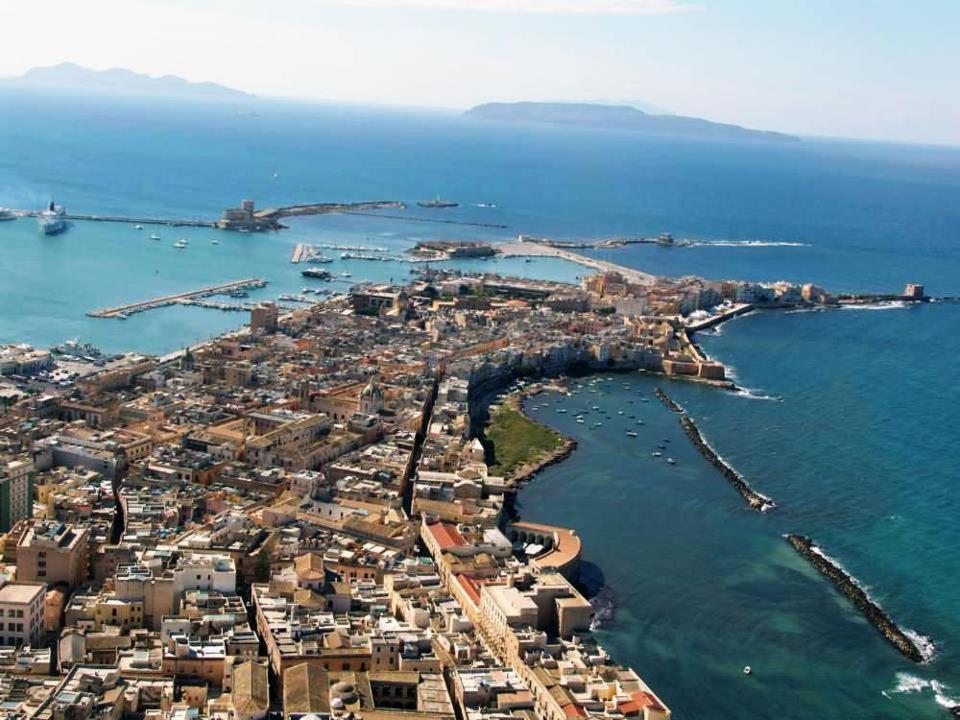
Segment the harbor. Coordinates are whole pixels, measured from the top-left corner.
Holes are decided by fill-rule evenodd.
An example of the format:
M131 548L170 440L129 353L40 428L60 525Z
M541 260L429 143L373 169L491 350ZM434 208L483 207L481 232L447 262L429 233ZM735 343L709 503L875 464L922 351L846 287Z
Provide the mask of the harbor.
M148 310L164 307L187 301L194 301L215 295L244 293L248 290L266 287L267 281L257 278L248 278L210 286L192 291L172 294L128 304L95 310L87 312L87 316L95 318L115 318L124 319L130 315Z

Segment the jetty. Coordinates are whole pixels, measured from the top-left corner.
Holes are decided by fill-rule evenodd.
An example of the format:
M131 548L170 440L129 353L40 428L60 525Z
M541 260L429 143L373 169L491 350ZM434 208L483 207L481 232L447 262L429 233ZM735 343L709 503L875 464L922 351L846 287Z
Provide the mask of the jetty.
M617 272L629 282L652 287L658 280L657 276L624 266L584 255L570 250L523 239L519 239L515 242L497 245L496 250L504 257L550 257L566 260L600 272Z
M125 318L132 314L188 301L197 300L214 295L239 292L254 288L262 288L268 283L264 280L257 278L248 278L219 284L191 291L162 296L129 304L96 310L86 313L89 317L102 318Z
M685 409L668 396L662 389L656 388L653 393L668 408L679 416L680 424L690 441L706 460L718 470L746 501L750 507L761 512L765 512L776 507L776 503L768 497L754 490L738 471L723 459L706 440L693 419L686 413Z
M67 220L79 221L121 223L143 225L154 225L175 227L217 228L216 222L199 219L181 219L102 215L86 214L72 214L68 213L62 216ZM25 217L36 217L40 216L40 211L20 210L17 213Z
M793 548L834 584L837 589L850 600L891 644L908 659L918 663L929 659L929 651L926 655L918 642L901 629L877 603L870 598L857 581L808 537L789 533L785 538Z

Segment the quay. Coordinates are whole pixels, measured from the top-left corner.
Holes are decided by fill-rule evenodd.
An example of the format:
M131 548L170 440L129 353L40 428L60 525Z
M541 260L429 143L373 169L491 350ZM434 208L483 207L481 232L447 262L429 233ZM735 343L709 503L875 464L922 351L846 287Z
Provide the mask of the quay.
M265 280L257 278L248 278L210 286L197 290L163 296L129 304L96 310L88 312L88 316L98 318L125 318L131 314L157 308L168 306L182 301L195 300L209 296L254 288L262 288L267 284Z
M830 558L808 537L796 534L789 534L784 537L794 549L834 584L836 588L852 602L877 629L899 652L911 661L919 663L929 659L930 652L925 653L918 643L896 624L882 608L867 595L858 582L837 563Z
M308 246L302 243L297 243L293 251L290 262L294 264L300 263L304 258L307 253Z

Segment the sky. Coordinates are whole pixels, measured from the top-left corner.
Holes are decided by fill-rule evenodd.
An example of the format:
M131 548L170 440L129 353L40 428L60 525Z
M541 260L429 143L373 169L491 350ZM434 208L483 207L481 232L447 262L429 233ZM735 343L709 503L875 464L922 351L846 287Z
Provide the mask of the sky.
M490 101L538 100L639 102L685 115L798 134L960 145L960 0L529 0L82 0L1 0L5 30L0 60L0 76L16 76L32 67L69 61L97 69L123 67L153 75L173 74L197 81L209 80L265 96L295 97L355 103L460 108Z

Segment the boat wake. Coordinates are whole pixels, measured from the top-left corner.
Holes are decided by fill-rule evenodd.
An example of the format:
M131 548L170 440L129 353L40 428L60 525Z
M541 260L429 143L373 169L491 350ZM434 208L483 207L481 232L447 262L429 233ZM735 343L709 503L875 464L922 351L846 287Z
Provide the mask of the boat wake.
M901 672L896 674L897 685L891 692L898 694L906 694L932 692L936 703L942 707L949 709L960 708L960 699L947 695L949 686L935 679L929 680L912 675L908 673Z
M759 247L763 248L774 247L793 247L797 248L806 247L812 247L808 243L780 241L744 240L713 240L711 241L691 241L688 247L733 247L754 248Z
M783 397L779 395L770 395L758 390L741 387L737 387L733 394L746 399L779 402L783 402Z

